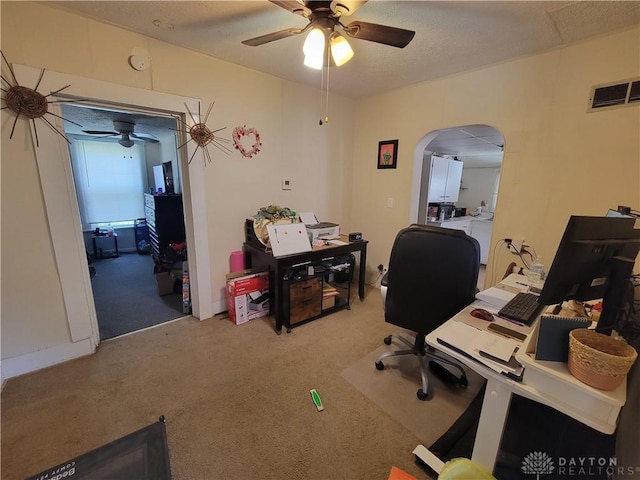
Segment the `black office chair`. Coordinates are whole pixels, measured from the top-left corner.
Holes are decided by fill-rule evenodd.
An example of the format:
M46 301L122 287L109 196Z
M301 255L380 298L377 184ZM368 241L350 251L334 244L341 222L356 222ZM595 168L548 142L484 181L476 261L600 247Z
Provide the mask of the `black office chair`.
M394 338L409 346L408 350L392 351L381 354L374 363L379 371L384 369L383 359L395 355L413 354L418 356L421 363L422 387L417 393L419 400L426 400L428 392L428 374L425 363L425 357L431 359L429 366L439 377L456 382L459 386L466 387L467 381L465 373L461 366L447 357L437 354L435 350L425 345L425 336L474 301L480 264L480 251L479 242L462 231L422 225L414 225L399 231L392 248L388 270L383 283L385 321L417 333L413 342L397 334L388 335L383 342L389 346ZM440 364L445 364L461 373L457 378L450 370Z

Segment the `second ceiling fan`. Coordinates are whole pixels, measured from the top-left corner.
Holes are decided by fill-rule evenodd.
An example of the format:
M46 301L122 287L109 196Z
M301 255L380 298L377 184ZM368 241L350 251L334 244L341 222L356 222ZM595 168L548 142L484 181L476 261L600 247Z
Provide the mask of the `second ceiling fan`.
M316 30L321 46L315 46L316 50L320 50L324 53L325 38L329 43L333 56L334 64L339 65L346 63L351 57L353 53L345 40L336 29L337 26L349 37L401 48L409 44L415 35L414 31L390 26L358 21L354 21L345 26L341 21L342 17L350 16L368 0L315 1L275 0L268 0L276 5L296 14L307 18L310 23L303 28L290 28L274 32L246 40L241 43L250 46L259 46L270 42L297 35L310 31L304 49L306 57L305 64L315 68L322 68L322 63L318 66L307 63L312 47L312 38ZM343 49L347 49L350 53L340 56L338 52Z
M116 136L120 136L118 143L128 149L134 145L132 138L142 140L151 143L159 143L159 140L150 135L139 133L134 133L135 123L127 121L113 121L113 126L115 131L87 130L83 130L83 132L91 135Z

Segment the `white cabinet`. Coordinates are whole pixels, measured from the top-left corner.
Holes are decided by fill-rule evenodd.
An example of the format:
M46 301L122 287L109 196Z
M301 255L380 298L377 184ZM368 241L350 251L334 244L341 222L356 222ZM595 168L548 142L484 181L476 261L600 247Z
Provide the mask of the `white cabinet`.
M452 218L454 219L444 221L440 223L440 226L444 228L462 230L470 236L472 220L468 218L464 219L460 219Z
M493 225L491 221L485 220L477 220L473 219L471 222L471 230L470 235L476 239L480 245L480 264L487 264L490 247L492 228Z
M463 166L463 162L458 161L432 155L431 158L431 165L429 178L428 199L428 203L452 203L458 201Z

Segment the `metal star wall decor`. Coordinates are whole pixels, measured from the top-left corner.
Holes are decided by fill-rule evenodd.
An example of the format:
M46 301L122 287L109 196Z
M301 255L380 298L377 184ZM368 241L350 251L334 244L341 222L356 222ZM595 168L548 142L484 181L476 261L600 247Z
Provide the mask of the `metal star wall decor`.
M181 124L188 130L179 130L191 136L186 142L177 147L179 149L192 140L196 142L197 146L188 163L190 164L198 149L202 149L203 153L204 165L212 162L211 154L208 150L208 145L212 144L228 156L232 151L224 144L232 141L215 135L215 133L225 129L227 127L222 127L212 131L205 125L215 102L212 102L208 109L203 122L197 122L195 118L185 102L185 106L194 124L191 127L182 120L178 119ZM200 103L198 103L198 118L201 118L200 111Z
M8 79L1 75L2 85L0 89L4 94L2 100L6 103L1 109L8 109L16 114L9 138L12 139L16 124L21 115L33 122L36 144L39 148L39 144L35 119L39 118L47 124L56 132L70 144L68 138L49 121L45 118L45 114L57 117L79 126L83 126L78 124L49 111L49 104L63 102L70 103L70 100L49 100L47 99L71 86L67 85L45 96L38 92L37 89L45 73L45 69L42 69L38 80L35 86L31 88L20 85L10 64L1 50L0 53L12 76Z

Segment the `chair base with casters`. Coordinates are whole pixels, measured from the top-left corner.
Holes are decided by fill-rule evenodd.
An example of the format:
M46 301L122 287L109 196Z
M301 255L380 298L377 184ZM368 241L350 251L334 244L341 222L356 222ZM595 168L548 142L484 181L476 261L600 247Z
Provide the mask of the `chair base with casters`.
M466 388L468 384L468 380L462 367L453 361L438 354L425 344L424 335L417 335L413 344L406 338L398 334L391 334L384 338L384 343L390 346L394 338L406 345L409 349L385 352L378 356L376 360L375 365L378 370L384 370L385 366L382 360L389 357L410 354L418 356L421 368L422 388L417 390L417 396L419 400L427 400L429 391L429 379L425 360L430 358L429 367L433 373L446 382L454 384L459 387ZM458 378L446 368L439 363L444 363L454 368L459 371L460 375Z

